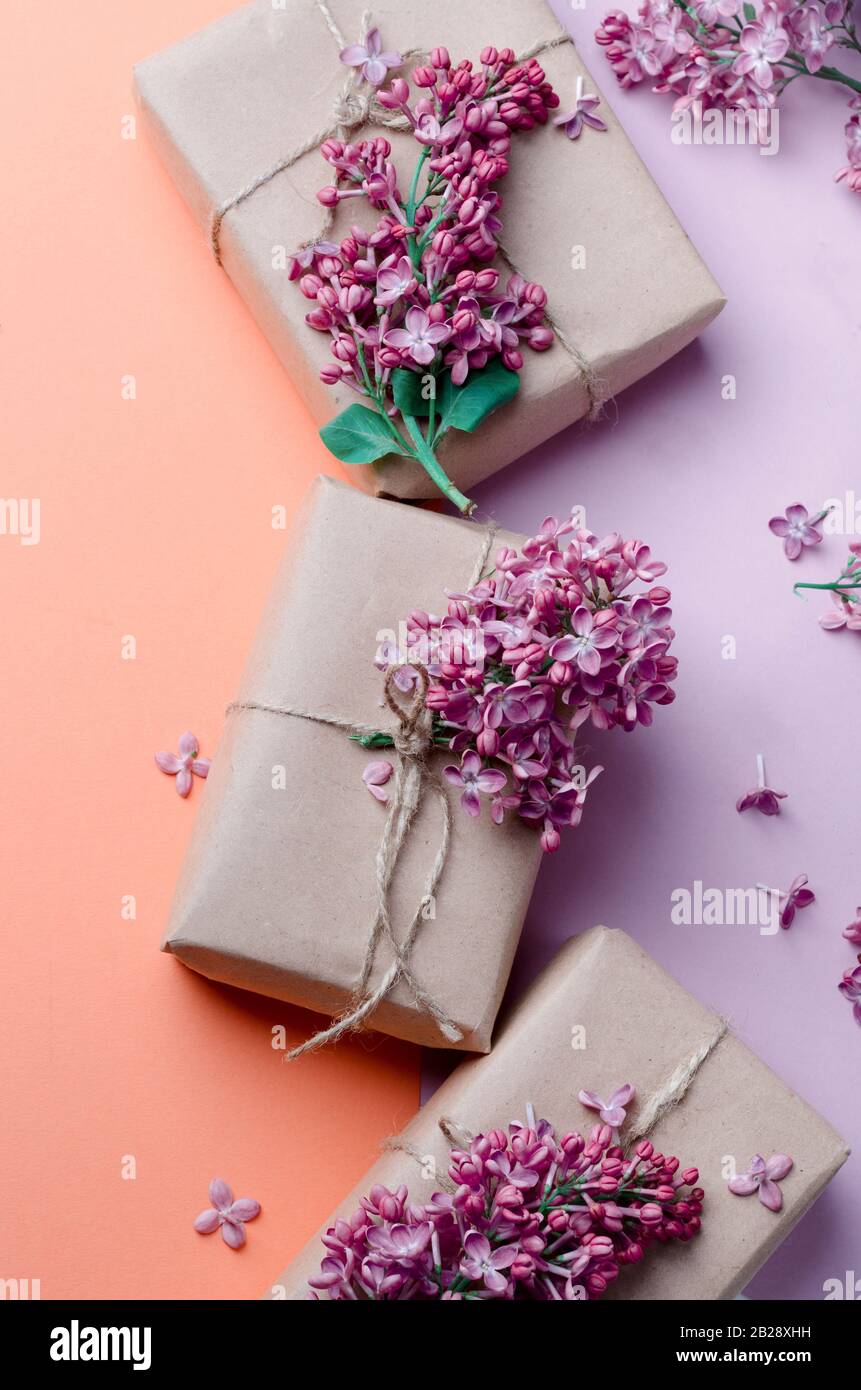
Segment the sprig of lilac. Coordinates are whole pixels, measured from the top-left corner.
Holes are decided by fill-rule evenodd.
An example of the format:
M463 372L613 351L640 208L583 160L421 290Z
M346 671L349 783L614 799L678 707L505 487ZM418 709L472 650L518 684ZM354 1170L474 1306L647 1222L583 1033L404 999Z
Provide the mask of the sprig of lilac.
M325 384L347 386L369 405L350 408L321 431L328 448L346 462L371 462L389 452L419 461L443 494L467 515L474 507L449 479L436 454L448 428L474 429L481 419L515 392L525 346L540 352L552 346L553 334L545 322L546 291L514 273L502 286L499 272L490 265L499 248L501 198L495 187L507 172L511 137L545 123L559 101L536 58L517 64L513 49L484 48L478 68L466 59L454 66L447 49L438 46L412 74L415 91L399 76L375 98L384 109L405 118L420 149L407 193L401 191L389 141L383 136L353 144L330 138L320 148L336 179L318 192L319 200L329 209L350 199L371 205L379 219L371 233L356 225L339 244L306 249L291 262L290 275L314 306L305 317L310 327L330 336L332 359L320 372ZM503 371L487 380L482 397L459 415L451 410L452 395L491 363ZM381 54L378 34L373 48L354 44L343 59L355 66L372 66L372 81L380 77L379 64L397 55Z
M674 636L669 590L654 582L666 572L642 540L626 540L614 533L601 539L578 525L573 516L561 523L551 516L519 552L503 546L497 554L495 572L465 593L450 593L447 614L441 618L417 609L407 618L405 651L399 652L387 640L376 656L381 669L395 668L400 689L412 691L419 666L429 673L427 705L433 712L433 742L461 760L444 768L445 777L460 790L463 807L471 815L479 814L483 797L489 797L491 818L499 824L508 810L541 828L541 845L547 853L559 847L561 829L578 825L590 786L602 769L593 767L587 776L575 744L577 732L587 721L600 730L652 724L654 706L672 703L678 661L668 653ZM390 734L354 736L363 746L377 749L393 746Z
M776 106L784 90L801 76L841 84L854 94L849 104L852 113L845 128L848 164L834 175L854 192L861 192L861 79L825 63L825 58L838 48L861 54L851 0L758 0L758 4L729 0L643 0L635 20L619 9L608 13L595 35L623 88L652 80L654 91L675 96L675 110L686 110L698 102L703 109L718 108L765 112Z
M660 1153L645 1139L626 1154L606 1123L593 1128L588 1141L573 1131L558 1138L553 1127L527 1107L527 1121L472 1138L468 1148L451 1150L449 1174L454 1191L434 1193L426 1204L412 1204L405 1184L393 1192L375 1185L349 1221L337 1221L322 1239L326 1251L318 1274L309 1281L311 1298L358 1301L397 1300L448 1301L598 1299L626 1266L641 1262L651 1244L691 1240L699 1230L704 1194L696 1167L682 1170L678 1158Z
M820 625L827 630L837 630L842 628L861 630L861 542L850 543L850 554L844 567L834 581L817 583L811 582L796 582L793 587L795 593L804 590L815 590L831 592L837 609L835 613L820 617Z

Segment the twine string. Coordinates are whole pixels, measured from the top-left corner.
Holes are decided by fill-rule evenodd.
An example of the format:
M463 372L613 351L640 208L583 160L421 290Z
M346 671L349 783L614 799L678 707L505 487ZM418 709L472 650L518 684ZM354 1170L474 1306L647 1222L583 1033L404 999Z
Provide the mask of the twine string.
M429 904L435 896L447 862L451 832L451 810L446 788L427 761L433 746L433 714L426 704L430 678L424 665L410 661L419 678L410 698L404 698L396 685L397 665L390 665L384 674L383 697L396 722L391 734L398 760L382 838L375 857L376 912L368 936L360 974L345 1012L329 1026L286 1054L288 1061L319 1048L360 1027L401 979L407 984L419 1010L433 1017L442 1035L451 1043L462 1041L463 1034L446 1011L417 978L409 960ZM435 796L440 807L442 825L440 841L420 899L402 941L397 938L390 914L390 890L402 849L428 791ZM362 737L379 731L334 713L254 701L237 701L230 705L227 712L254 711L303 719L341 729ZM492 522L484 531L482 543L467 587L472 588L481 581L497 528ZM370 981L383 937L389 942L394 958L378 985L370 990Z
M394 131L408 131L412 128L406 116L383 108L374 89L361 90L361 69L351 67L341 90L336 98L330 124L307 139L295 150L277 161L233 195L222 201L213 211L210 222L210 245L216 263L222 266L221 231L224 218L279 175L292 167L307 154L314 152L328 139L336 138L346 141L352 132L367 125ZM590 422L600 418L603 410L605 385L597 375L588 360L566 334L550 311L545 308L545 319L564 351L571 357L582 376L589 403L586 419ZM571 42L570 35L560 33L548 39L537 42L516 57L515 62L519 64ZM340 50L348 46L325 0L314 0L317 9ZM334 224L335 207L326 207L324 211L323 225L315 236L307 240L298 250L324 239ZM514 274L522 274L503 245L498 243L499 255ZM361 40L366 40L371 18L370 10L364 10L361 23ZM423 56L423 49L410 49L402 55L405 64Z
M717 1016L711 1033L698 1045L687 1059L683 1060L656 1090L642 1108L637 1119L625 1131L625 1143L628 1148L652 1132L662 1118L682 1102L705 1060L714 1052L729 1031L728 1020ZM468 1128L453 1118L444 1115L439 1117L437 1125L452 1150L468 1151L475 1136ZM383 1141L382 1148L406 1153L421 1165L426 1164L430 1156L421 1152L416 1145L395 1135ZM453 1186L447 1178L439 1181L446 1191L453 1191Z

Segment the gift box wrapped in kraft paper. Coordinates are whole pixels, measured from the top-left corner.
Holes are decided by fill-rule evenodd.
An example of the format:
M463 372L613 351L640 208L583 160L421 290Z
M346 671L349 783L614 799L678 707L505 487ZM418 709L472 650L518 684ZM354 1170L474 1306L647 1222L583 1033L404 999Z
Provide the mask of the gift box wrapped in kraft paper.
M694 999L625 933L597 927L567 942L497 1029L491 1055L463 1062L386 1150L354 1190L265 1294L274 1299L309 1298L308 1279L318 1273L325 1251L319 1238L336 1218L349 1218L375 1183L393 1190L405 1183L414 1202L424 1202L440 1185L425 1174L447 1175L449 1145L440 1127L476 1135L524 1118L528 1102L562 1134L573 1129L587 1136L599 1117L576 1099L582 1089L606 1097L627 1082L636 1088L620 1138L645 1126L656 1149L699 1169L699 1184L705 1192L700 1231L691 1241L650 1247L642 1264L624 1267L605 1296L622 1299L730 1299L743 1289L820 1193L849 1154L842 1138L736 1037L724 1021ZM752 1155L789 1154L794 1165L781 1182L782 1210L770 1211L755 1196L736 1196L727 1189L730 1162L745 1173ZM650 1128L648 1115L659 1115Z
M350 727L390 731L396 721L382 702L383 674L373 665L379 645L416 607L436 612L445 606L445 589L477 582L479 566L502 544L520 545L522 538L485 529L469 522L369 496L343 484L319 477L299 514L270 602L209 775L203 803L175 897L163 948L208 977L334 1016L349 1008L357 990L364 998L383 988L396 963L393 940L382 931L374 953L374 969L360 987L372 928L380 922L379 860L388 810L370 796L361 776L373 754L349 737ZM444 866L438 884L434 878L444 834L446 792L437 775L452 755L438 751L425 764L433 775L394 863L387 911L400 949L412 931L415 943L399 977L366 1019L370 1027L422 1044L487 1051L541 856L538 834L516 816L502 824L453 812Z
M210 253L219 259L321 426L357 399L347 386L323 386L318 372L329 359L329 334L313 332L304 322L309 305L287 274L293 252L322 238L338 242L362 216L354 198L339 204L332 225L315 194L333 178L317 147L329 135L355 142L384 133L404 181L415 163L417 146L411 134L343 121L373 95L366 83L354 85L345 115L343 93L351 70L338 61L341 43L354 44L360 37L365 0L284 0L258 0L138 65L134 73L139 104L160 154L201 227ZM589 412L688 345L722 309L724 297L606 104L600 105L607 132L586 129L576 142L551 123L512 141L509 173L501 180L503 283L513 269L545 288L557 339L546 353L527 352L518 399L492 417L476 437L453 429L440 444L439 459L449 477L464 491ZM493 5L465 4L460 0L390 0L372 7L384 48L413 56L447 44L454 61L477 57L485 45L509 46L519 55L536 50L565 111L573 106L581 76L589 92L598 88L544 0L494 0ZM372 464L355 465L364 486L375 493L412 500L435 495L434 486L416 460L389 455Z

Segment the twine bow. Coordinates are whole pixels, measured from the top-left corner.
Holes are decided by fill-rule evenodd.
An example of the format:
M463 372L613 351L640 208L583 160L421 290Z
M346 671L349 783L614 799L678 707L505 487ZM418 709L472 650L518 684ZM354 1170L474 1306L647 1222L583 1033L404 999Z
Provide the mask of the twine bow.
M402 695L395 682L398 666L390 665L384 674L383 699L397 721L391 733L398 760L384 830L375 858L376 912L368 937L362 968L347 1011L329 1026L286 1054L287 1061L319 1048L360 1027L401 979L409 988L419 1009L433 1017L442 1035L451 1043L462 1042L463 1034L449 1014L417 978L409 959L430 901L435 897L447 861L451 829L451 810L446 788L427 761L433 747L433 715L427 704L429 677L426 667L412 660L409 665L417 672L417 682L410 695ZM442 826L438 849L416 908L402 941L397 938L390 914L390 891L400 855L416 816L428 792L436 797L441 812ZM259 711L333 726L360 736L371 736L379 730L330 713L242 700L229 706L227 711ZM482 577L497 528L491 523L486 530L468 587L474 587ZM394 957L379 984L371 990L370 983L382 939L387 939Z
M237 192L224 200L213 211L210 223L210 244L216 263L223 266L220 232L226 215L308 154L318 149L328 139L336 138L346 141L351 133L367 125L394 131L411 131L410 123L402 114L388 110L379 102L375 88L364 90L360 71L352 67L335 101L330 124L307 139L296 149L277 161ZM589 403L588 422L600 418L606 401L605 389L588 360L567 335L547 308L545 318L562 348L571 357L582 376ZM568 34L561 32L550 38L536 43L515 58L518 64L573 41ZM348 45L325 0L312 0L341 51ZM334 225L335 207L327 207L323 224L317 235L307 240L297 251L323 239ZM497 242L499 254L513 274L521 274L502 243ZM424 56L422 49L410 49L402 54L404 64ZM371 15L367 9L362 16L361 29L363 41L370 27Z

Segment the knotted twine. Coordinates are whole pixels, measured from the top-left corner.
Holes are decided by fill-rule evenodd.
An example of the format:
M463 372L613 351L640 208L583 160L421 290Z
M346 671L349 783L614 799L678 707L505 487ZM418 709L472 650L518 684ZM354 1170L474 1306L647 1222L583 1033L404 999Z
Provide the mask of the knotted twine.
M222 266L221 229L225 216L329 139L336 138L346 142L351 133L366 125L394 131L410 132L412 128L405 115L387 109L379 101L376 89L362 80L361 69L351 67L342 89L336 98L330 124L307 139L292 152L277 161L233 195L223 200L213 211L210 223L210 245L217 264ZM545 319L562 347L572 359L582 376L589 403L586 419L591 422L599 418L604 406L603 385L587 359L567 336L549 310L545 308ZM569 35L561 31L550 38L539 42L515 57L515 63L519 64L573 41ZM325 0L312 0L341 52L348 45ZM335 207L327 207L324 222L317 236L304 243L300 250L323 239L332 228L335 216ZM521 274L503 245L497 242L499 253L512 272ZM364 43L370 26L371 12L364 10L361 23L361 38ZM409 49L402 55L404 64L427 55L420 49Z
M420 984L409 960L429 902L435 897L447 860L451 828L451 810L446 789L427 761L434 746L432 712L427 705L429 682L428 670L418 662L409 662L419 677L410 697L403 697L396 684L397 665L389 665L384 675L383 699L397 721L391 733L398 760L382 838L375 858L376 913L368 938L362 968L347 1011L329 1026L286 1054L287 1061L320 1047L361 1026L401 978L409 988L419 1009L433 1017L444 1037L453 1044L462 1041L463 1034L439 1002ZM421 897L402 941L398 940L391 920L389 900L391 885L403 845L428 792L435 796L441 809L442 828L439 846ZM340 715L288 706L277 706L255 701L238 701L230 705L227 712L252 710L334 726L356 736L371 736L380 732L372 726L362 725ZM497 528L492 522L485 530L482 545L467 587L472 588L481 580ZM395 957L379 984L370 990L370 981L382 939L387 939Z
M629 1148L652 1132L661 1119L671 1110L681 1103L705 1060L718 1046L729 1031L728 1020L716 1016L711 1033L704 1038L687 1059L683 1060L657 1089L641 1109L636 1120L624 1128L624 1141ZM468 1151L474 1135L461 1123L447 1116L441 1116L436 1123L451 1148ZM389 1150L405 1152L423 1167L431 1156L423 1153L413 1143L396 1136L383 1141L382 1147ZM433 1179L445 1190L453 1192L454 1186L447 1177Z

